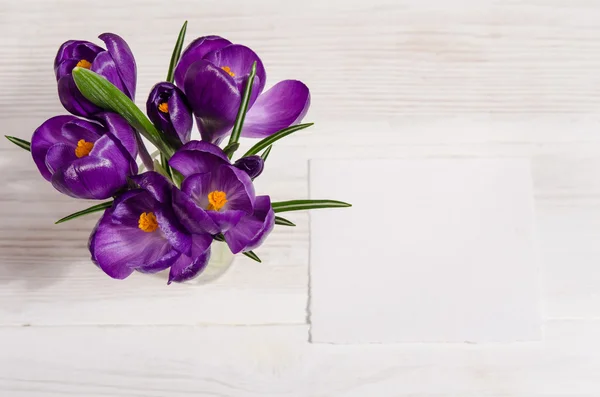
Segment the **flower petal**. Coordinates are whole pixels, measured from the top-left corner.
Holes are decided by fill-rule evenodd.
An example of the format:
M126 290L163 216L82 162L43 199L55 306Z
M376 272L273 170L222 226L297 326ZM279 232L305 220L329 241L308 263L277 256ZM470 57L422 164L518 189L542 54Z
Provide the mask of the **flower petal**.
M89 118L95 114L101 111L101 109L90 102L81 94L74 81L72 75L69 74L62 77L58 80L58 93L61 104L65 107L66 110L73 114L80 116Z
M54 64L57 80L66 74L70 74L72 69L79 61L84 59L91 63L93 62L97 54L106 50L88 41L74 40L69 40L61 45L56 55ZM66 61L71 61L72 66L69 70L62 64Z
M122 80L125 88L125 93L134 101L137 77L136 63L131 50L127 43L118 35L111 33L105 33L98 36L106 45L107 49L115 63L118 73Z
M150 171L139 175L131 176L130 179L152 195L154 199L162 203L168 203L171 199L171 191L173 187L172 183L167 178L156 172Z
M221 231L206 211L198 206L193 199L183 192L177 189L173 189L172 196L172 203L174 212L181 223L189 232L196 234L206 233L215 234L219 233Z
M176 250L189 256L191 248L191 236L185 231L172 210L172 209L167 206L157 207L155 213L158 224L164 236Z
M181 143L185 143L189 142L193 125L193 118L191 110L184 93L176 86L167 82L162 82L155 85L150 92L146 105L147 114L151 121L161 130L171 138ZM167 111L160 110L160 108L165 102L168 106Z
M220 165L229 163L229 159L222 149L215 145L204 141L191 141L178 150L169 161L169 165L186 177L198 173L204 173L213 171Z
M253 250L262 244L274 227L274 221L275 215L271 205L269 196L256 196L254 213L241 219L238 224L224 234L227 243L234 254L244 251Z
M121 172L125 175L132 175L137 174L138 168L137 164L131 156L129 152L125 149L118 139L111 134L105 134L96 141L88 156L108 159L116 166L117 170Z
M247 113L242 131L242 135L246 137L260 138L268 136L280 130L300 122L307 112L310 105L310 93L308 87L300 81L292 80L286 80L280 82L260 96L252 107Z
M96 58L92 64L91 69L94 72L104 77L121 91L127 94L125 87L117 69L117 67L112 57L109 52L101 52Z
M130 155L132 159L136 159L138 152L138 145L134 130L123 117L118 114L109 112L104 112L96 115L95 117L102 122L108 132L118 139L118 140Z
M176 87L175 86L173 95L169 98L168 103L170 120L172 124L174 132L179 138L180 141L185 144L190 141L193 124L193 118L191 109L183 92Z
M252 155L254 156L243 157L237 160L234 165L237 168L246 172L251 179L257 178L262 172L264 168L264 161L262 157L257 155Z
M206 36L198 38L193 41L185 48L175 69L175 78L176 84L180 87L184 87L184 81L187 71L192 64L197 61L202 59L207 53L221 48L231 44L231 42L221 37L212 35L214 36Z
M197 124L203 140L213 142L226 135L232 127L236 118L241 99L241 95L233 79L223 70L209 62L201 60L191 65L186 73L184 82L185 92L193 112L196 118Z
M108 209L101 218L91 235L89 243L89 248L92 255L92 261L112 278L123 279L129 276L135 268L158 261L171 251L171 247L167 240L162 237L160 233L147 233L136 227L130 227L111 221L112 209Z
M168 284L175 282L182 282L190 280L198 276L208 263L210 256L210 248L212 241L212 236L205 234L200 235L193 235L192 240L192 251L190 256L181 255L178 261L175 262L171 267Z
M133 264L129 264L134 266L135 270L136 270L142 273L146 273L151 274L159 272L164 270L168 268L179 259L182 254L178 250L172 249L163 256L157 260L148 264L144 264L140 266Z
M204 59L212 63L219 68L229 68L229 71L234 74L233 78L239 91L243 92L245 84L250 73L254 62L258 63L257 64L255 82L252 93L252 98L249 105L251 107L255 100L262 91L266 83L266 73L262 62L256 53L246 46L233 44L211 52L205 55Z
M247 173L232 166L228 165L221 165L212 177L211 182L210 191L217 190L225 192L227 197L227 202L222 210L240 210L248 214L253 212L255 197L255 191L251 180Z
M70 139L66 141L62 139L61 130L64 124L77 118L73 116L67 115L65 116L56 116L47 120L34 131L31 141L31 151L32 157L41 174L46 180L50 180L52 176L52 172L48 168L46 164L46 155L51 146L55 145L57 143L71 143Z
M67 166L74 161L77 160L77 156L75 154L75 150L72 145L70 145L63 143L57 143L51 147L47 152L46 157L46 165L48 170L53 174L62 168Z
M116 198L112 207L112 221L133 228L138 227L140 215L145 212L154 212L158 209L159 204L152 196L149 192L141 189L135 189L124 192Z
M72 197L88 199L105 199L110 197L127 184L126 174L108 159L90 156L86 156L71 163L69 167L62 169L53 175L51 181L54 187L61 192Z

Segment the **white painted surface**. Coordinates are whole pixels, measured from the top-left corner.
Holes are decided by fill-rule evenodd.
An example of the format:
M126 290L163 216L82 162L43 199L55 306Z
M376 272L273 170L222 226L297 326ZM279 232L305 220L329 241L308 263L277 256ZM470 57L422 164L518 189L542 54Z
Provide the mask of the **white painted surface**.
M308 158L455 156L531 157L542 261L544 342L520 344L479 345L319 346L307 344L308 215L299 213L288 216L298 228L278 228L260 251L262 265L242 258L214 286L166 286L160 278L136 276L122 283L109 280L89 262L85 245L94 217L54 227L53 221L87 205L59 195L39 176L28 156L4 141L0 147L0 396L18 396L273 396L564 397L597 397L600 393L600 347L598 342L600 303L600 123L598 119L600 71L600 4L595 0L418 1L404 0L307 0L302 2L161 0L99 1L0 0L0 118L4 133L26 137L45 119L61 112L52 71L52 59L59 44L70 38L92 39L104 31L118 32L129 41L139 64L138 104L143 106L148 89L164 75L176 33L184 19L190 19L190 37L214 32L251 46L263 57L269 76L268 85L284 78L300 78L312 88L312 108L306 120L318 122L315 128L281 141L271 154L267 171L257 182L257 190L282 200L308 196Z
M348 209L315 211L310 214L310 307L311 341L339 344L412 342L510 342L541 339L540 290L540 274L537 258L531 171L528 159L471 159L439 158L433 159L341 160L315 160L310 163L310 198L334 197L346 199L354 205Z

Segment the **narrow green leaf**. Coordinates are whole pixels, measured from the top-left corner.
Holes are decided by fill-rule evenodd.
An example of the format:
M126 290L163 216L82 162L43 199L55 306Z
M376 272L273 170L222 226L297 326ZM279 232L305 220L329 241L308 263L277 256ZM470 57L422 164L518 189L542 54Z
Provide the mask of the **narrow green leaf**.
M293 201L273 202L272 207L275 213L292 211L305 210L324 208L332 208L351 207L351 204L339 201L333 200L291 200Z
M250 251L242 253L249 258L259 263L262 263L261 259L252 251Z
M224 236L222 236L224 235L220 233L218 234L213 236L213 239L220 242L224 242L225 240Z
M176 42L172 55L170 62L167 76L166 81L168 82L173 83L174 77L175 68L180 58L186 33L188 21L185 21L181 29Z
M59 224L79 217L89 214L101 211L111 207L114 201L107 202L101 203L88 208L69 215L55 222L55 224Z
M272 145L270 145L261 155L263 161L266 161L272 149Z
M229 142L225 150L230 159L237 148L235 147L240 137L248 106L253 87L253 83L256 73L256 69L257 65L256 60L252 66L250 74L246 82L243 94L240 105L234 125L232 131ZM227 148L231 148L228 152Z
M282 217L276 216L275 217L275 223L276 225L291 226L297 226L294 223Z
M11 136L5 135L5 136L9 141L25 150L30 151L31 151L30 145L31 146L30 142Z
M104 109L120 114L128 123L145 137L163 153L169 158L174 153L174 149L162 139L161 134L139 108L121 91L106 79L90 70L76 66L71 73L77 86L81 93L89 100L96 105Z
M257 154L264 149L268 147L278 140L293 133L311 126L315 123L306 123L289 127L285 129L279 131L263 139L256 144L245 153L242 157L246 157Z
M154 171L155 171L161 175L168 179L170 179L170 177L167 171L163 168L161 164L158 160L154 160L153 163Z

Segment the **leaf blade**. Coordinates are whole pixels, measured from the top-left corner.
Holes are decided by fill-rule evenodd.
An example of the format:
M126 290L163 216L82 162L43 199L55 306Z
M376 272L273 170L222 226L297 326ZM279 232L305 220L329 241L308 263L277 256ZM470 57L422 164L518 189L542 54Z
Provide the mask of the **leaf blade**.
M293 133L309 127L315 124L313 123L306 123L289 127L281 130L263 139L256 144L245 153L242 157L246 157L257 154L262 150L266 148L271 145L278 140L283 138Z
M241 132L246 115L253 86L253 82L256 75L257 64L255 60L245 85L243 94L233 128L231 133L229 142L227 146L224 150L230 159L239 146L238 142L241 134Z
M25 150L30 151L31 151L31 146L30 142L13 136L4 135L9 141L17 146L18 146Z
M80 211L74 213L62 218L55 222L55 224L59 224L79 217L89 214L101 211L109 208L113 205L113 201L101 203Z
M174 80L174 76L175 68L180 58L187 29L188 21L185 21L180 31L171 57L167 76L166 81L172 83Z
M259 263L262 263L261 259L252 251L246 251L248 252L243 252L244 255L249 258Z
M81 93L89 100L96 105L102 108L119 114L134 128L138 131L160 150L163 153L170 158L175 150L167 143L162 138L160 133L139 108L121 91L106 79L92 71L81 67L75 67L71 73L77 86Z
M351 207L352 205L348 203L340 201L334 200L290 200L292 201L273 202L272 207L275 213L284 212L306 210L314 209L331 208L340 208Z
M297 225L294 223L284 218L279 216L275 216L275 224L278 225L294 227Z
M273 146L271 145L261 154L261 158L263 159L263 162L266 161L271 151Z

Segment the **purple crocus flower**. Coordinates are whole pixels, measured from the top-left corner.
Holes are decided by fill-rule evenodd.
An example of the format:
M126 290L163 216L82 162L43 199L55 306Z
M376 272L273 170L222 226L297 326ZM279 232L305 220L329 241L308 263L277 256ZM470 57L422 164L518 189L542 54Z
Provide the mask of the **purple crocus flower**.
M107 209L90 236L89 247L93 262L112 278L124 279L137 270L144 273L154 273L170 268L169 283L187 281L197 276L207 265L210 255L210 248L213 238L209 234L201 233L191 235L183 228L174 215L170 205L171 191L176 189L166 179L156 172L148 172L131 178L141 187L129 191L118 197L111 208Z
M162 82L155 85L151 91L146 104L147 108L147 113L150 120L170 138L181 144L189 142L193 123L192 112L182 91L173 84L166 82Z
M264 161L261 156L253 155L254 156L243 157L237 160L234 164L235 167L244 171L248 174L251 179L257 178L262 172L264 168Z
M101 113L96 116L100 122L86 121L70 115L52 117L42 124L33 134L31 144L32 157L43 177L61 192L72 197L90 199L104 199L112 196L127 184L127 177L136 174L138 169L136 164L137 148L134 131L122 117L113 113Z
M289 126L300 122L308 110L310 103L310 94L307 86L298 80L283 80L262 94L266 81L266 73L261 60L252 50L245 46L234 44L218 36L207 36L196 39L185 49L175 70L175 77L177 85L184 90L196 118L202 139L213 143L218 142L229 133L234 123L239 108L244 86L253 64L256 60L257 69L252 92L242 134L247 137L264 137Z
M231 165L226 155L218 146L202 141L192 141L181 148L170 160L169 164L185 177L180 190L173 190L173 207L182 224L193 233L207 232L212 234L223 233L230 248L234 253L250 250L261 244L274 227L274 215L268 196L255 197L254 188L249 174Z
M57 53L54 63L54 68L58 85L58 92L61 103L70 113L89 118L102 110L86 99L79 91L72 77L72 70L76 67L80 67L90 69L104 77L126 94L130 99L134 100L136 85L136 62L128 45L120 36L110 33L104 33L98 37L106 44L107 50L87 41L75 40L70 40L62 44Z

